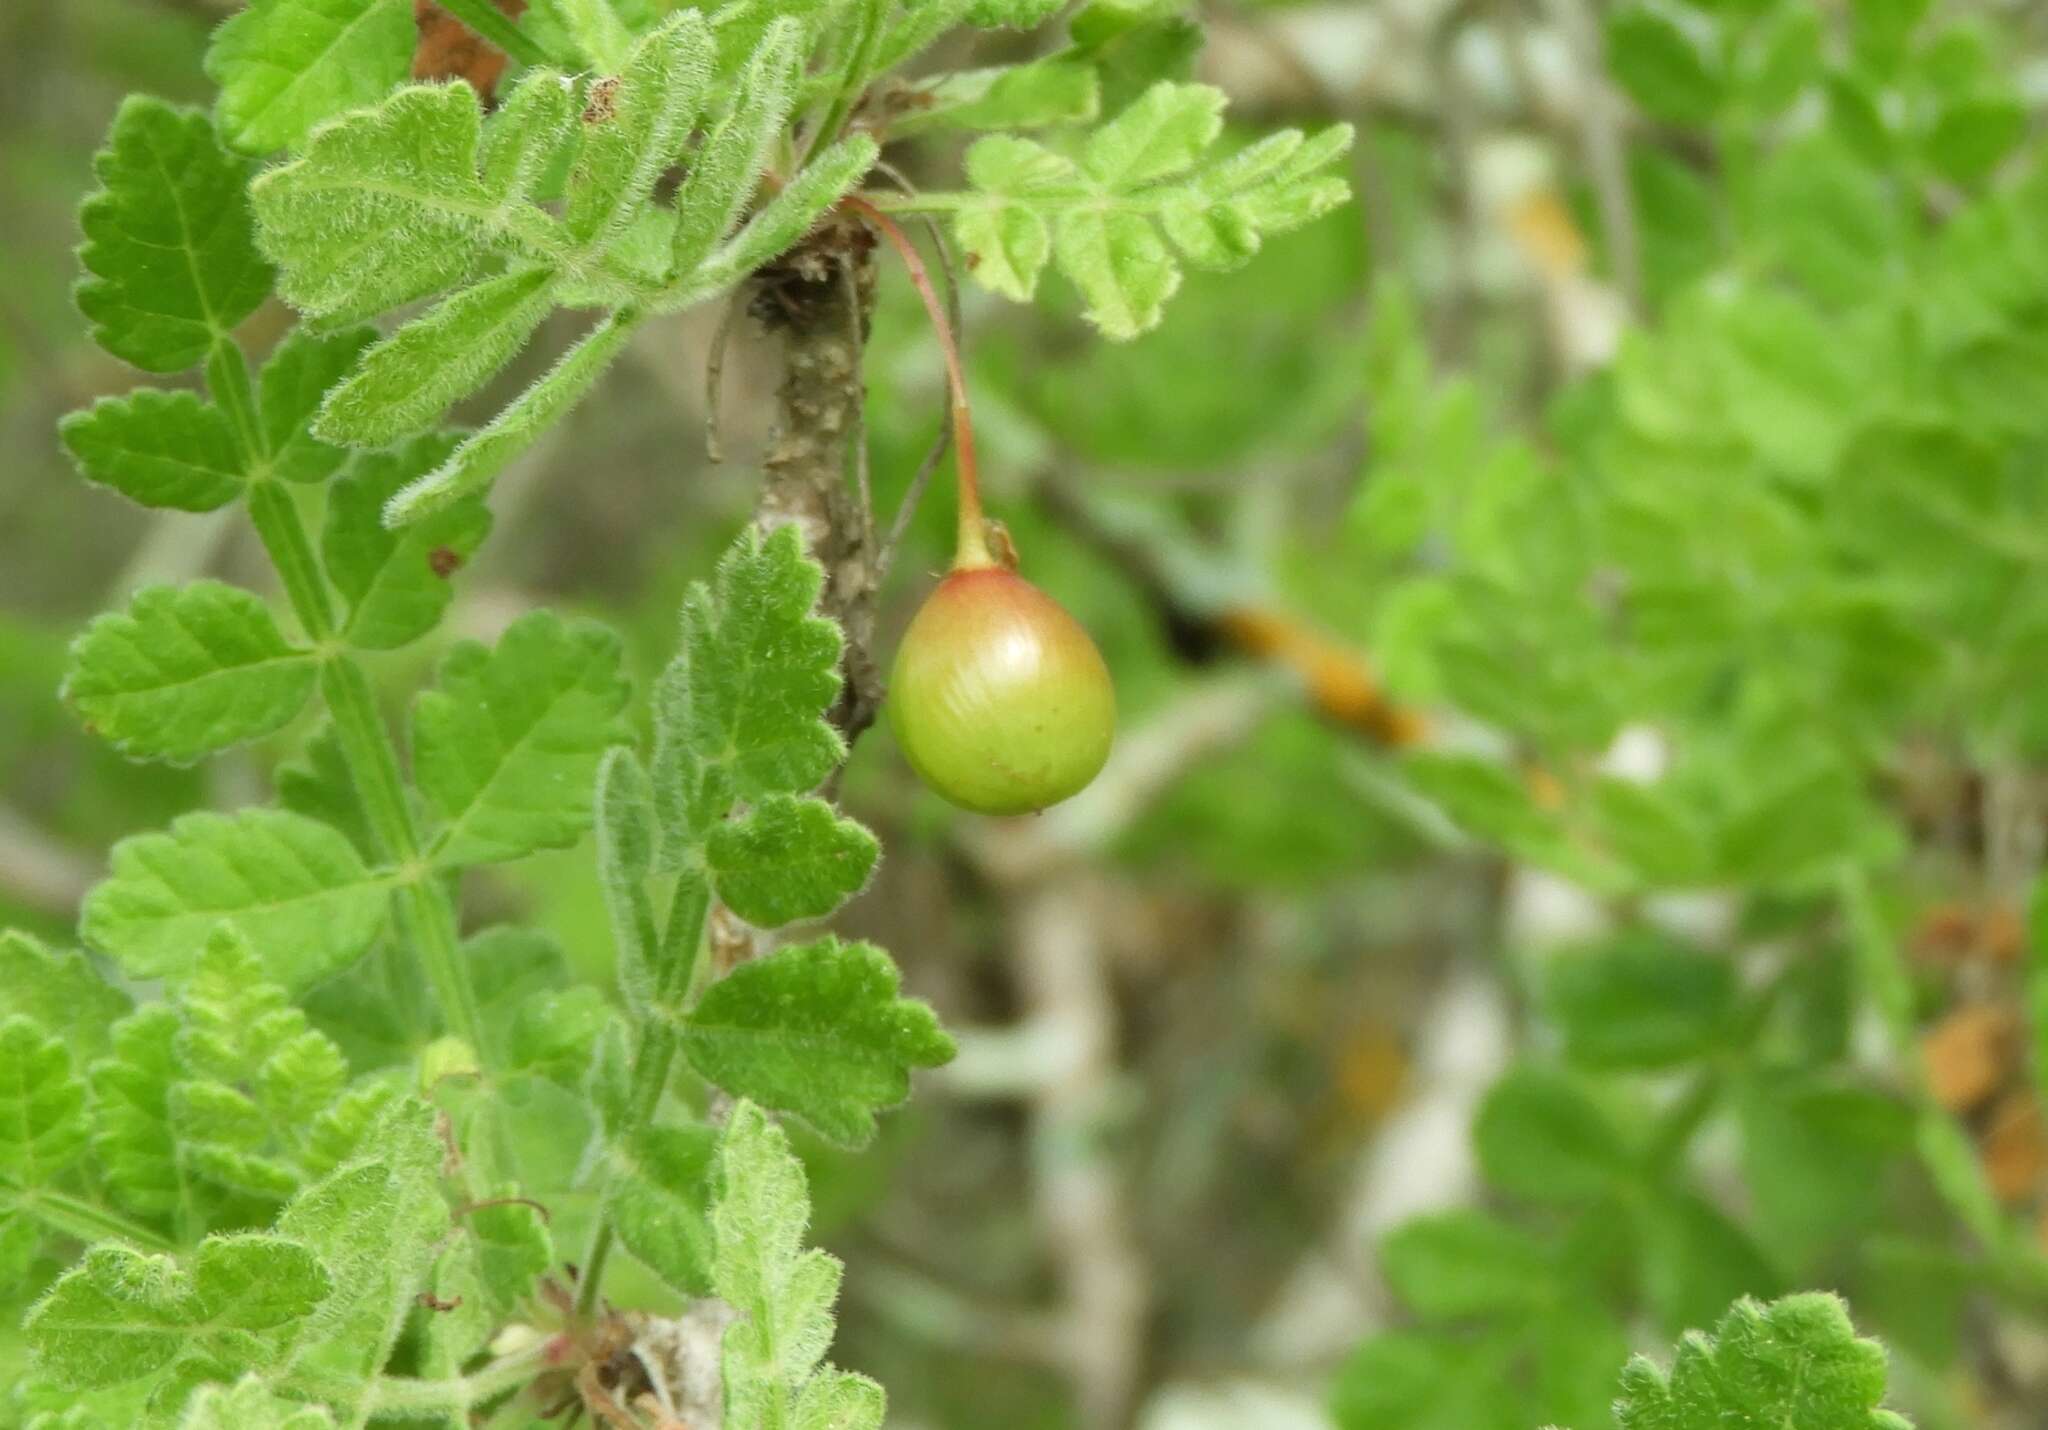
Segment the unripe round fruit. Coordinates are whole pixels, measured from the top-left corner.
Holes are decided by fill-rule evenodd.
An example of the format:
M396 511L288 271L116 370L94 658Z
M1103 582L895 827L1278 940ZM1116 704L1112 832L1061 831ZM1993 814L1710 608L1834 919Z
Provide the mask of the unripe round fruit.
M897 741L921 779L947 800L970 810L994 815L1039 811L1080 791L1102 770L1114 738L1115 706L1111 677L1091 637L1060 605L1014 572L996 565L977 565L949 572L914 618L898 650L887 708Z

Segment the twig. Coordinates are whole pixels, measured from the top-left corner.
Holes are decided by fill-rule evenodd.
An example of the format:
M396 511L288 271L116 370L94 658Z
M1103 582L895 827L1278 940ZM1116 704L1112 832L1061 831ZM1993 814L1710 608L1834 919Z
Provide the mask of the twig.
M1586 0L1550 0L1551 8L1587 90L1579 107L1580 137L1616 281L1632 314L1642 311L1642 270L1637 219L1626 167L1622 136L1623 114L1606 80L1604 45L1599 23Z
M829 717L849 743L871 724L881 708L882 682L874 651L876 583L872 555L846 474L846 443L856 429L862 401L861 356L866 324L850 335L835 266L866 261L852 218L822 224L805 244L759 276L764 301L753 306L783 334L782 369L771 436L762 464L764 481L756 519L765 527L793 524L827 575L820 612L838 621L846 635L842 692ZM864 314L872 300L871 286L862 275L857 283Z
M724 374L730 340L740 314L746 308L749 286L743 283L735 291L725 308L711 340L706 366L705 413L705 449L708 462L719 464L725 460L721 439L721 402Z
M952 424L942 423L933 444L920 464L902 498L889 532L877 554L876 563L879 576L886 576L932 477L951 449ZM945 306L956 349L964 357L964 331L957 268L949 245L936 221L928 217L923 220L938 255L945 284Z
M84 854L62 846L10 808L0 807L0 885L29 905L68 916L91 887L98 874L93 861Z
M865 416L866 403L856 404L851 438L863 545L870 552L876 551L876 533L867 426ZM839 276L845 297L850 340L856 353L865 355L865 335L862 329L865 319L853 266L849 260L839 263ZM878 560L874 564L874 580L879 586L882 568ZM865 395L864 371L857 379Z

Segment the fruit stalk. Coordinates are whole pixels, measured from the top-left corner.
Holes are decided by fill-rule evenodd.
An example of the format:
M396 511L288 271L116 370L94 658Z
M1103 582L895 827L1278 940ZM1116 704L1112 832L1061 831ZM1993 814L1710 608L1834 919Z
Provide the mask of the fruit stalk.
M948 378L950 417L954 434L958 519L953 571L983 569L997 564L989 549L980 492L972 421L963 369L955 336L921 255L900 226L876 206L857 195L849 195L843 203L871 223L897 251L927 311L940 344Z

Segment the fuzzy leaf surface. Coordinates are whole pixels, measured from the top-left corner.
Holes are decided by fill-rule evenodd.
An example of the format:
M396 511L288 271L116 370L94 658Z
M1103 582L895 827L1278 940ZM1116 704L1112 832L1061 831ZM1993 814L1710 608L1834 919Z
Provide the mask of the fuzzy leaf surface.
M572 844L591 826L595 774L605 750L625 738L621 716L628 693L617 636L593 623L566 623L551 613L537 610L512 624L493 649L465 641L443 658L436 687L420 694L413 711L413 743L418 782L440 824L430 851L436 863L445 867L497 861Z
M874 1135L874 1111L897 1105L908 1095L910 1069L939 1066L952 1058L955 1047L926 1003L901 997L898 971L883 951L865 942L845 943L829 937L810 944L787 947L738 968L708 989L684 1027L683 1054L700 1075L735 1094L799 1116L833 1141L862 1146Z
M1640 1355L1626 1367L1614 1413L1621 1430L1696 1430L1723 1425L1796 1426L1803 1430L1911 1430L1904 1417L1879 1408L1886 1382L1886 1356L1879 1344L1857 1338L1842 1302L1830 1294L1793 1295L1766 1306L1747 1299L1737 1303L1710 1336L1694 1331L1683 1340L1668 1374Z
M64 1040L82 1061L106 1050L112 1025L132 1008L130 997L107 982L80 953L53 951L23 931L0 931L0 1019L16 1016L27 1017Z
M0 1022L0 1182L22 1190L45 1185L83 1153L88 1139L86 1083L74 1069L72 1057L63 1042L28 1017L12 1016Z
M478 500L460 501L405 529L393 531L381 520L384 506L396 492L444 459L453 446L451 438L436 435L419 438L392 452L363 454L332 489L321 539L322 559L332 583L349 605L342 633L358 648L376 650L398 649L424 636L436 626L453 597L452 573L472 557L492 527L489 510Z
M386 885L370 872L344 836L316 821L281 810L247 809L231 816L202 811L178 818L167 831L133 836L113 846L110 875L87 896L80 921L86 941L110 954L133 976L178 979L190 971L216 924L230 923L258 950L268 976L288 988L302 989L359 958L385 924Z
M791 1424L832 1425L842 1430L878 1430L883 1406L880 1388L861 1378L820 1366L833 1334L832 1307L841 1281L842 1265L825 1251L802 1247L811 1209L804 1172L785 1135L759 1108L744 1100L733 1110L719 1148L720 1196L713 1213L713 1290L742 1317L725 1334L722 1364L726 1430L766 1430Z
M260 1366L275 1356L274 1339L251 1334L275 1330L310 1314L328 1295L333 1282L310 1248L288 1237L245 1232L202 1241L187 1266L168 1256L143 1254L113 1243L95 1246L63 1276L30 1313L24 1327L38 1366L72 1389L92 1389L155 1374L189 1349L238 1368Z
M656 700L656 744L652 772L662 841L657 865L666 871L680 867L736 800L805 792L819 784L844 755L844 743L823 716L840 689L838 662L843 640L837 626L814 612L823 581L822 570L804 554L796 530L787 526L765 536L750 528L722 560L712 584L695 584L682 605L679 651L660 679Z
M761 927L776 927L802 919L824 917L864 886L879 856L879 845L872 834L855 821L838 816L823 799L776 794L768 796L741 815L721 822L710 831L704 854L720 898L739 916Z

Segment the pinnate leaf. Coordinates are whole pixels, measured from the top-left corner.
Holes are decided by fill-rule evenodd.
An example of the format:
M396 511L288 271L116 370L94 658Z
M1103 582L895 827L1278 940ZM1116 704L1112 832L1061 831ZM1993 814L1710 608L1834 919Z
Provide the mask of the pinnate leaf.
M313 429L323 441L359 446L378 446L411 436L432 425L451 404L479 388L522 348L554 305L553 275L548 269L518 269L460 290L365 354L348 379L328 394Z
M360 326L329 333L314 333L303 327L294 330L271 354L260 372L259 416L268 452L269 473L282 480L303 483L324 481L341 469L349 453L312 435L312 420L328 391L336 385L375 338L374 330Z
M612 1175L607 1185L607 1208L625 1246L673 1287L686 1294L702 1295L710 1288L712 1253L710 1202L718 1138L710 1127L694 1126L645 1128L611 1150Z
M718 1149L721 1194L713 1211L713 1290L741 1316L725 1333L722 1364L726 1430L758 1430L792 1424L837 1426L839 1430L878 1430L883 1407L879 1386L820 1365L833 1333L832 1307L841 1280L842 1264L822 1250L802 1248L811 1208L804 1173L784 1134L758 1107L742 1100L733 1111Z
M761 927L773 927L803 919L824 917L864 885L880 853L875 838L857 822L839 816L821 799L780 794L768 796L747 812L714 826L706 842L706 858L719 896L738 916Z
M31 1311L24 1327L39 1368L72 1389L92 1389L156 1374L187 1350L239 1368L263 1364L274 1352L265 1339L249 1334L275 1330L308 1315L330 1293L328 1272L306 1246L286 1237L248 1233L210 1238L200 1244L187 1268L169 1256L145 1255L112 1243L92 1247Z
M598 247L619 235L634 215L641 211L658 178L672 164L697 121L710 77L712 38L701 12L683 9L639 40L618 75L593 82L581 118L583 142L563 221L573 242Z
M1646 1357L1636 1357L1624 1371L1615 1413L1620 1430L1694 1430L1721 1425L1796 1426L1803 1430L1911 1430L1905 1418L1879 1408L1886 1381L1886 1356L1879 1344L1857 1338L1842 1302L1832 1295L1815 1293L1790 1296L1766 1306L1747 1299L1736 1303L1711 1336L1694 1331L1681 1342L1668 1376Z
M324 824L282 810L248 809L232 816L202 811L178 818L168 831L129 837L113 847L110 876L87 895L80 924L87 941L111 955L133 976L178 979L189 973L216 924L231 923L260 954L268 977L290 989L302 989L358 959L384 925L386 884L370 873L346 838Z
M463 500L396 532L382 522L383 507L397 491L445 458L452 445L448 436L434 435L416 439L396 451L360 455L331 492L322 537L322 558L330 579L350 607L342 632L353 645L365 649L396 649L422 637L435 627L453 596L452 574L476 552L491 528L490 512L479 500Z
M1013 130L1065 123L1087 123L1097 118L1100 102L1100 84L1095 68L1063 53L1025 64L954 73L944 77L925 94L926 104L892 126L892 134L899 136L929 128Z
M301 159L266 172L250 188L261 244L280 268L280 291L295 307L338 323L361 319L437 291L464 277L495 251L523 251L542 259L555 251L551 221L530 206L505 170L494 170L495 187L479 173L481 117L475 96L464 84L404 88L374 110L359 112L319 131Z
M181 588L153 587L137 593L128 611L98 617L74 643L64 689L65 697L98 734L131 756L185 762L272 732L296 716L310 696L318 673L311 652L288 644L264 603L250 592L218 582L202 581Z
M555 365L485 427L462 442L443 464L401 489L386 506L386 524L404 527L468 496L484 492L508 464L587 393L621 350L638 321L632 314L617 312L608 315Z
M852 1146L865 1145L874 1132L873 1111L896 1105L908 1095L910 1068L939 1066L953 1057L954 1047L927 1004L899 996L899 973L883 951L863 942L844 944L829 936L814 943L789 947L742 966L712 986L689 1017L682 1044L685 1056L700 1075L738 1095L799 1116L833 1140Z
M791 248L872 169L879 155L879 146L871 135L857 134L841 140L808 163L693 275L687 275L665 302L666 306L682 306L726 289Z
M347 1066L334 1042L309 1026L306 1014L290 1002L284 989L266 979L260 960L232 925L216 929L178 998L187 1023L178 1041L179 1056L195 1083L208 1083L232 1094L248 1110L235 1139L245 1146L260 1140L265 1132L289 1148L297 1148L306 1137L315 1117L340 1095L347 1079Z
M109 984L80 953L52 951L26 933L11 930L0 932L0 1019L16 1016L28 1017L65 1041L80 1060L98 1055L108 1046L112 1024L131 1009L129 996Z
M654 834L651 788L638 756L622 745L606 753L597 778L596 836L600 885L610 919L620 982L630 1008L645 1010L653 997L653 968L658 940L655 912L645 881L651 872Z
M141 389L121 398L103 398L88 409L67 415L59 424L59 436L86 479L110 487L144 506L195 512L214 510L241 495L246 478L239 440L227 413L191 393Z
M674 268L679 275L692 272L743 213L758 178L767 167L795 101L802 27L795 18L783 17L768 27L748 62L729 109L696 152L688 176L675 197L678 221L674 242Z
M74 1069L72 1058L64 1043L28 1017L12 1016L0 1022L0 1180L20 1190L42 1186L77 1159L87 1143L86 1084Z
M492 650L466 641L443 658L436 687L420 694L413 711L413 747L419 786L440 820L431 855L443 867L489 862L572 844L591 826L594 778L605 750L625 738L621 715L628 694L617 636L593 623L568 624L541 610L514 622Z
M278 1233L300 1240L318 1256L332 1277L332 1292L320 1306L293 1351L293 1366L327 1373L366 1387L372 1372L384 1362L419 1291L427 1285L437 1242L448 1232L448 1213L438 1185L443 1146L435 1133L433 1111L415 1098L402 1098L390 1105L366 1140L364 1153L298 1194L277 1220ZM336 1405L345 1414L357 1407Z
M94 165L101 186L83 202L79 218L86 238L79 255L88 276L77 289L78 306L92 323L94 340L111 353L147 371L172 374L195 365L269 294L273 274L252 243L247 192L251 166L223 150L205 116L141 96L130 96L122 105Z
M1088 137L1078 162L1042 145L1007 134L991 135L972 146L965 162L972 190L954 208L955 231L981 282L1009 298L1028 301L1046 264L1053 260L1088 300L1087 314L1109 337L1128 338L1155 326L1180 280L1180 265L1167 241L1192 263L1213 268L1237 267L1257 252L1264 234L1298 227L1341 203L1348 194L1343 181L1322 172L1350 146L1351 130L1339 125L1307 140L1298 131L1283 131L1221 161L1202 163L1221 129L1222 94L1209 86L1161 81Z
M223 133L237 148L258 153L299 146L316 125L345 111L372 103L406 76L417 39L411 7L400 0L257 0L219 28L206 58L206 73L220 88L218 115Z
M662 840L656 867L672 872L738 800L758 801L771 794L805 792L819 784L844 755L844 743L823 716L841 688L838 667L842 638L836 625L814 612L824 577L819 566L805 555L795 528L784 527L766 535L749 528L723 558L712 584L696 584L683 602L679 651L661 678L656 701L657 738L652 772Z
M183 1076L175 1045L182 1020L168 1004L153 1002L118 1023L113 1027L110 1054L91 1065L94 1155L111 1194L120 1205L145 1217L162 1217L188 1208L193 1198L189 1179L172 1126L169 1090Z

